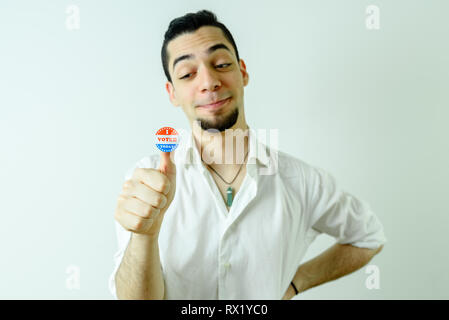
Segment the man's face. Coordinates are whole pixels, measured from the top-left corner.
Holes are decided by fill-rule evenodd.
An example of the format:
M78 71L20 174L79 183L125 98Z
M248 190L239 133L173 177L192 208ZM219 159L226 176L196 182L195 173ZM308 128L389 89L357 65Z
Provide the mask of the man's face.
M194 32L179 36L168 43L167 50L169 57L168 65L172 83L167 81L166 86L171 102L176 106L181 105L190 123L198 119L203 130L214 128L220 131L238 126L244 122L243 102L244 92L243 87L247 85L249 79L243 59L237 60L233 47L227 40L219 28L205 25ZM220 100L226 100L220 105L209 105Z

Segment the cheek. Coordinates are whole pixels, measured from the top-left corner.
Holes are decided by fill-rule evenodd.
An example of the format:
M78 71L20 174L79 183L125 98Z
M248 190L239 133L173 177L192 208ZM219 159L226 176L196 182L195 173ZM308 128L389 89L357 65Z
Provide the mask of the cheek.
M178 90L177 97L182 106L188 107L192 106L194 103L194 96L192 91L191 89L185 86L181 89L183 90Z
M238 71L239 72L232 73L232 75L230 79L231 82L234 87L242 87L243 85L243 79L242 74Z
M240 92L242 91L244 86L243 79L240 73L236 74L234 74L229 78L228 78L226 83L226 87L231 88L232 88L234 92L242 93Z

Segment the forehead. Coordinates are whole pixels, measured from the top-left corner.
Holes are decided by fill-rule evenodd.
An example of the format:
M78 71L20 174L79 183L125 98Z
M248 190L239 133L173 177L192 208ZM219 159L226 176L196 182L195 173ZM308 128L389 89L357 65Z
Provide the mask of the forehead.
M194 32L181 35L170 41L167 46L167 50L169 57L169 63L170 69L173 62L177 57L188 54L194 54L195 56L205 54L205 51L212 45L219 43L224 43L230 50L234 50L232 46L226 38L220 28L211 26L205 26L198 29Z

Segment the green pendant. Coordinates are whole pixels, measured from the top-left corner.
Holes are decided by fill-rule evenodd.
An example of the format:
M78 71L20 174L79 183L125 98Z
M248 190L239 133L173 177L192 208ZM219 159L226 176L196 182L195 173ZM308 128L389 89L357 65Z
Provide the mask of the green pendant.
M228 187L227 192L227 206L231 207L233 200L233 191L232 187Z

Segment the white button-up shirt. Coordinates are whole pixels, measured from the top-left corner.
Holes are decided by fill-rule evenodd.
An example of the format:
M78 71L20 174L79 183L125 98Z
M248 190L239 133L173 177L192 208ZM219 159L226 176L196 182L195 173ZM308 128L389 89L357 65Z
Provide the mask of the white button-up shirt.
M320 168L316 167L283 152L275 150L260 142L251 129L249 136L249 150L246 175L229 211L213 178L202 162L192 135L177 147L174 159L177 171L175 196L164 217L159 236L159 249L167 299L282 299L310 244L322 232L336 238L338 243L373 249L387 242L380 222L367 203L342 190L332 175ZM115 221L118 243L118 250L114 257L115 266L109 280L111 294L116 298L115 277L132 234ZM135 168L159 168L160 154L154 154L143 158L125 174L125 180L130 179Z

